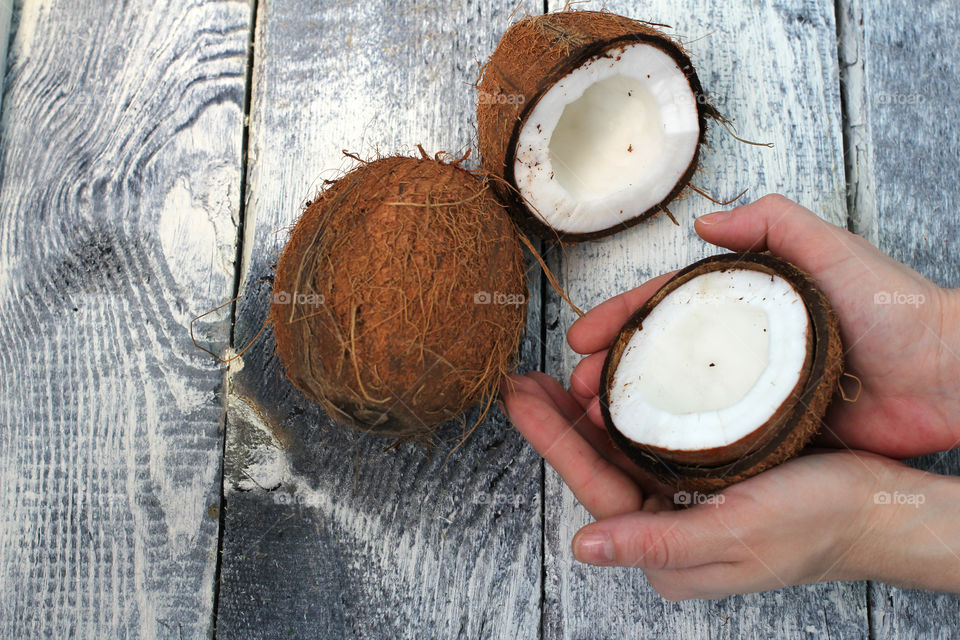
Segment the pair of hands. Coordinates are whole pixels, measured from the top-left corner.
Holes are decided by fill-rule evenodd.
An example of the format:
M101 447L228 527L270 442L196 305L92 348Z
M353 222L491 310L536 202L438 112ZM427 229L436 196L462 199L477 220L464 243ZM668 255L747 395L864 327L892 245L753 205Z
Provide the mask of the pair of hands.
M960 294L940 288L848 231L820 220L814 213L780 196L767 196L752 204L698 218L695 230L708 242L737 251L768 251L812 274L840 316L847 371L857 374L863 386L857 402L835 401L828 412L817 449L727 489L706 504L675 511L671 490L655 482L613 447L603 426L597 395L601 370L607 349L628 317L673 275L663 275L597 306L572 325L567 336L570 347L585 356L572 374L569 391L543 373L510 376L501 387L503 406L518 430L554 468L597 521L581 529L573 540L573 554L583 563L641 567L656 590L667 599L710 598L828 580L870 579L935 589L960 590L960 481L917 471L891 459L953 449L960 442Z

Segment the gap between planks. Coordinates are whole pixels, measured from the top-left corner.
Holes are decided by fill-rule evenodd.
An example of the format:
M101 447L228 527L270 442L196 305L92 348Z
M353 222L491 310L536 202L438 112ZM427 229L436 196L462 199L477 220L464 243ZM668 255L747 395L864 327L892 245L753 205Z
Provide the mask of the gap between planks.
M238 214L233 293L234 299L230 308L230 328L229 343L231 350L236 350L235 333L238 301L248 265L244 257L249 243L246 242L247 179L249 155L249 128L251 112L254 66L257 41L256 37L259 0L250 0L249 34L247 44L241 148L240 189ZM218 633L218 616L220 600L220 588L225 528L226 523L225 462L227 437L230 370L228 365L224 370L221 388L222 398L222 409L221 418L222 432L219 481L218 535L214 579L214 589L212 606L211 637L216 640Z

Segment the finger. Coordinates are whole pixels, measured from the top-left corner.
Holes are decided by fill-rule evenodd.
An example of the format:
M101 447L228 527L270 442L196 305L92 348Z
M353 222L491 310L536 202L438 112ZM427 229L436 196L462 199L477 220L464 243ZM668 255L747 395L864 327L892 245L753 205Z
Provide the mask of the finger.
M583 409L560 384L556 379L544 373L536 371L531 371L525 375L537 384L557 406L568 420L573 423L580 419L584 413Z
M654 278L636 288L604 301L573 323L567 333L567 339L570 346L577 353L588 354L608 348L620 330L632 313L651 297L675 272L671 272Z
M600 411L599 399L595 397L588 408L586 418L577 424L578 431L608 460L632 478L643 490L645 497L645 508L652 495L671 497L675 494L675 490L659 481L651 474L637 465L615 445L610 437ZM671 509L674 503L669 502Z
M606 435L605 429L601 431L585 417L585 411L577 404L573 400L569 393L560 385L558 381L548 375L537 372L532 372L526 375L536 382L558 407L567 407L569 411L566 416L574 429L590 444L600 453L609 459L605 454L610 451L615 451Z
M598 396L594 396L589 404L587 411L587 417L596 427L606 428L602 413L600 400Z
M596 452L640 486L642 495L649 499L650 494L656 492L663 493L664 489L647 474L634 465L611 441L605 428L593 424L585 417L582 409L578 410L571 397L554 378L539 372L532 372L520 377L526 379L515 383L515 389L552 401L563 413L571 412L565 416L572 427ZM658 502L650 508L661 508Z
M570 394L577 402L580 406L583 412L587 412L589 408L590 403L593 399L593 396L585 396L581 395L577 392L571 388Z
M736 251L768 251L811 273L816 274L872 247L866 241L844 229L823 220L806 208L778 194L772 194L746 205L740 206L728 211L715 212L698 218L695 222L695 230L705 241Z
M604 349L583 358L574 369L570 378L570 387L572 392L584 397L594 398L598 395L601 373L608 351Z
M590 423L585 417L585 410L577 404L566 390L552 377L539 372L531 372L524 375L512 375L507 378L512 389L540 397L545 400L553 403L574 429L579 431L579 425Z
M657 570L686 568L721 562L740 561L738 552L742 545L738 544L733 531L718 520L723 506L701 505L687 510L652 513L637 512L616 516L587 525L576 534L572 544L574 555L579 561L604 566L623 566Z
M648 491L642 511L650 513L656 513L662 511L676 510L676 506L669 496L673 493L672 489L667 488L665 492L660 492Z
M650 569L644 570L644 574L653 588L666 600L679 601L694 599L714 599L721 598L737 593L750 593L763 589L747 582L761 582L757 579L750 581L745 580L751 569L745 569L742 563L722 562L680 569L654 570ZM773 587L786 586L775 583Z
M582 438L548 398L516 389L510 390L505 382L501 390L503 401L511 420L518 430L540 454L560 475L586 509L597 519L640 509L643 505L643 495L641 489L625 474L609 462Z

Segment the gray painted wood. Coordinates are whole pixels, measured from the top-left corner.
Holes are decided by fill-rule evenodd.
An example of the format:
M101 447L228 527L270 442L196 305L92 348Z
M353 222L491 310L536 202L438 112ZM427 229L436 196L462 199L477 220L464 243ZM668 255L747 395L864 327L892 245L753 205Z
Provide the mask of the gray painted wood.
M13 8L13 0L0 0L0 107L2 107L4 85L3 80L6 70L6 59Z
M536 637L540 619L542 463L499 413L492 414L449 459L462 430L456 425L442 430L432 454L412 444L386 452L390 440L338 427L283 379L269 331L232 369L228 399L225 522L217 635L221 638ZM377 3L321 4L306 1L260 3L257 27L244 250L249 258L236 332L237 346L251 340L266 316L274 263L303 201L313 195L323 179L353 165L340 154L343 148L367 157L423 147L460 153L473 143L475 63L491 52L515 3L486 2L406 4L387 9ZM540 281L532 271L530 317L522 352L527 367L540 368ZM251 398L262 417L243 398Z
M219 503L220 433L219 367L191 344L188 330L191 317L231 297L239 194L244 84L249 11L245 3L176 0L160 4L133 0L99 11L83 0L24 0L15 14L4 100L0 177L0 406L0 637L203 638L212 627L218 524L207 509ZM211 346L226 345L229 317L212 317L198 326L199 338Z
M852 28L846 42L846 94L860 96L849 105L850 120L857 128L848 132L848 141L856 146L860 167L857 183L868 186L866 198L855 198L851 218L858 232L877 241L881 249L944 287L960 287L960 257L955 239L960 231L960 198L955 187L960 180L960 134L955 123L960 119L960 91L957 87L959 44L956 34L960 26L960 9L956 2L935 2L920 6L907 2L876 4L856 1L840 4ZM870 622L873 638L952 638L960 628L960 596L901 589L873 583L870 590ZM940 474L960 474L960 450L913 460L915 466Z
M744 146L715 126L694 184L723 199L749 188L745 201L776 191L798 200L834 223L845 223L846 211L836 32L832 3L789 0L765 4L723 5L687 0L679 2L615 2L606 5L610 10L636 18L672 25L688 44L701 81L717 107L735 121L744 138L775 143L775 148ZM551 469L546 470L544 638L618 637L653 638L792 638L825 633L845 638L866 637L866 583L830 583L712 601L667 602L652 590L640 571L588 567L575 562L569 549L573 534L591 519ZM604 240L566 249L563 256L552 254L575 303L585 309L659 274L720 251L702 242L693 231L693 218L718 208L700 196L690 195L670 207L680 226L663 217ZM575 317L568 308L549 302L546 323L559 325L548 335L546 370L566 382L579 357L568 348L563 335Z

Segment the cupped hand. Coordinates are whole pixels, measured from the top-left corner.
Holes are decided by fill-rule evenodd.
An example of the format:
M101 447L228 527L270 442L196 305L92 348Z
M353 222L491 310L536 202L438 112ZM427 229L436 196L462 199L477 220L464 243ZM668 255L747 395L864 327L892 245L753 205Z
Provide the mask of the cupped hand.
M500 387L503 405L517 429L560 475L586 509L598 520L582 528L573 539L573 553L579 561L604 566L624 566L642 569L653 587L667 599L712 598L829 580L872 579L915 584L920 562L933 567L958 566L943 575L960 574L960 556L942 542L957 536L947 529L934 536L916 533L917 522L934 521L926 512L945 513L944 522L954 523L958 487L918 511L909 505L884 503L878 496L899 496L932 496L936 493L923 487L934 477L871 453L840 450L804 455L726 489L717 495L685 494L689 509L674 510L676 495L650 479L612 446L605 432L586 418L584 406L554 379L541 373L509 376ZM931 588L957 588L955 580L930 583Z
M960 306L957 293L944 290L882 254L868 243L781 196L768 196L754 203L698 219L696 229L705 240L736 251L769 251L810 273L831 300L840 318L847 370L858 377L863 387L857 402L835 401L825 419L823 442L842 448L812 451L711 496L686 495L693 508L676 511L673 491L651 479L613 446L602 424L597 395L605 352L628 317L673 275L665 274L597 306L572 326L567 337L572 349L586 355L572 375L569 392L546 374L511 375L500 388L504 406L515 426L562 477L578 499L598 521L581 529L573 539L573 554L584 563L640 567L657 590L668 599L709 598L819 581L867 578L943 590L960 590L960 527L955 516L960 480L929 475L875 454L905 457L953 448L960 442L960 396L954 388L960 378Z
M960 442L960 305L958 292L943 290L914 271L886 256L862 238L824 221L809 210L781 196L771 194L751 204L701 217L695 223L698 234L708 242L737 251L768 251L810 273L832 303L840 319L847 372L856 376L862 386L856 402L834 401L826 417L820 443L861 449L900 459L955 448ZM588 410L588 416L597 426L602 424L597 397L601 369L607 349L629 316L673 274L665 274L595 307L571 326L567 338L572 349L586 356L571 375L571 392ZM845 385L854 395L858 385L851 377Z

